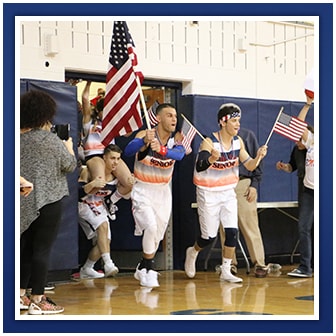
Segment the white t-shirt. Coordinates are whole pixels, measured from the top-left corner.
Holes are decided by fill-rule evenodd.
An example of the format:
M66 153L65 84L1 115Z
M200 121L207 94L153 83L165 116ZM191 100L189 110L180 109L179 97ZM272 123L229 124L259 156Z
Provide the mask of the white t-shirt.
M305 164L304 186L311 189L314 189L314 135L312 132L308 131L308 135L307 140L302 142L307 149Z

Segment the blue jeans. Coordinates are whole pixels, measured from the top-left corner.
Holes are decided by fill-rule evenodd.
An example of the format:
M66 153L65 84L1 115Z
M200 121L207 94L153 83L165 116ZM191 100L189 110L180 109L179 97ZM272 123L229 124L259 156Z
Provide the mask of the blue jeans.
M311 231L314 220L314 190L312 189L304 188L302 195L300 207L299 212L299 220L298 224L299 236L300 244L299 242L300 260L300 264L299 269L304 272L311 274L312 272L311 264L312 254L312 242Z

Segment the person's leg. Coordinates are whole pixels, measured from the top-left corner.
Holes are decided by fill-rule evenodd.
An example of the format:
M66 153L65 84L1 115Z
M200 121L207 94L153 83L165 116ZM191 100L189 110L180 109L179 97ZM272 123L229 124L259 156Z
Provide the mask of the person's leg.
M107 199L104 200L109 210L111 220L115 220L116 216L115 214L118 209L116 203L122 198L126 199L130 199L132 187L135 182L134 175L130 171L128 167L124 161L120 160L119 164L117 165L116 169L113 173L116 178L117 178L118 182L117 186L115 190L111 196Z
M199 252L205 247L211 244L214 240L218 233L219 222L220 204L219 200L221 199L220 192L216 192L204 190L200 188L196 188L196 195L198 207L197 209L200 229L201 234L200 235L195 242L193 246L188 247L186 250L186 255L185 259L184 268L186 274L188 278L193 278L196 274L196 262Z
M222 225L221 224L219 228L220 240L222 252L222 256L223 255L225 240L225 231ZM236 257L236 253L235 252L232 258L231 267L231 273L235 275L238 273L238 268L237 270L238 262ZM224 260L222 260L222 263L224 263Z
M250 202L247 201L245 194L250 185L250 179L245 179L238 182L236 189L237 198L238 204L238 225L239 229L243 236L252 262L255 266L266 267L265 262L265 254L264 247L260 230L257 209L257 200Z
M121 197L128 196L132 189L135 179L129 168L123 160L120 160L115 171L113 172L114 176L118 179L118 186L117 191L123 196Z
M234 190L227 190L224 194L223 192L222 202L220 210L220 221L222 226L225 231L225 242L222 251L222 258L223 262L221 268L221 274L220 279L225 281L232 282L242 282L242 279L235 276L231 273L231 266L232 260L234 256L237 243L238 222L237 217L237 201L236 194Z
M95 240L93 248L90 251L87 259L80 271L80 276L82 279L87 278L100 278L104 276L104 274L98 272L94 270L94 266L97 261L101 258L103 259L104 265L105 277L109 277L119 272L118 268L114 264L111 258L110 251L111 234L110 231L109 224L105 216L102 215L98 217L91 217L91 226L95 228L95 233L96 235L94 239Z
M87 260L83 267L86 268L86 267L93 268L96 262L100 259L101 255L100 250L97 245L94 245L89 252Z
M31 274L32 265L33 245L33 241L32 234L33 232L31 226L27 230L22 233L20 239L20 296L23 296L26 292L30 280Z
M36 302L40 301L44 293L44 289L47 279L50 252L57 235L61 217L61 201L58 201L51 204L49 204L40 209L40 215L31 226L32 230L32 243L33 247L32 262L31 280L32 290L32 300Z
M96 263L100 258L101 254L96 242L95 243L95 244L89 252L88 256L84 264L80 269L80 278L82 279L95 278L100 278L104 277L104 274L95 270L94 267Z
M300 264L299 269L308 274L312 274L311 261L312 257L311 232L312 227L314 218L314 197L313 192L309 192L306 191L302 193L300 210L298 226L299 230L299 237L300 241L299 245L300 257Z
M142 254L142 258L136 269L134 276L136 279L140 281L141 286L150 287L158 287L159 285L157 277L157 273L155 270L155 256L158 246L156 242L157 229L157 225L155 223L151 223L154 225L149 225L143 230L142 247L143 252Z
M109 222L105 221L98 227L97 232L97 244L100 254L103 260L104 264L105 277L107 277L115 275L119 270L112 261L110 251L111 238L111 234L109 226Z
M102 157L97 156L93 156L95 157L90 158L86 163L88 169L90 173L91 179L92 180L99 177L100 178L104 180L105 180L105 163ZM99 188L94 188L91 193L94 193L101 189Z
M220 279L224 281L233 282L242 282L242 279L233 275L231 271L231 264L235 254L235 247L237 243L237 233L238 229L234 228L225 228L225 242L222 251L222 259L221 272Z
M132 191L133 216L136 224L135 235L142 235L142 248L143 252L142 259L137 266L134 276L139 281L142 286L151 287L159 287L158 276L158 272L155 271L155 263L154 258L160 242L163 238L168 224L171 213L172 196L169 185L150 186L146 184L136 183Z

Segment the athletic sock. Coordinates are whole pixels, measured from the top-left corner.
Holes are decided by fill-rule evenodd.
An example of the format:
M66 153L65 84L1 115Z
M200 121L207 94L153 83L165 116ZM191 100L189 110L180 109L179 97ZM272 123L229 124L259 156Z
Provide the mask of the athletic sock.
M93 261L88 258L83 266L83 268L93 268L96 262L97 261Z
M101 256L103 260L104 264L110 264L112 263L112 259L111 258L110 253L106 253L108 252L104 253L101 255Z

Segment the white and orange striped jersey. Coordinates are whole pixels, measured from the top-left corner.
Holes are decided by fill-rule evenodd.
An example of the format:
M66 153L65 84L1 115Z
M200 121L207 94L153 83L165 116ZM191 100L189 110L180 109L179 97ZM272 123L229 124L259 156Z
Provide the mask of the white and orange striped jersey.
M83 125L83 130L84 134L83 145L84 154L85 158L89 156L95 155L99 155L103 154L105 146L102 143L101 139L101 135L102 127L100 122L95 123L94 125L91 121ZM114 138L111 143L115 143Z
M168 184L172 177L175 161L175 160L165 157L156 152L152 151L150 147L149 147L147 155L141 160L138 160L139 153L136 154L136 158L134 166L134 175L136 179L142 182L148 183L159 184ZM172 136L168 141L167 145L168 149L172 149L175 144L175 140Z
M236 136L233 138L231 147L229 151L225 151L216 138L212 135L211 139L212 139L214 147L217 150L221 153L220 158L207 169L198 173L194 167L194 174L193 181L196 186L203 189L208 190L226 190L235 188L239 180L239 164L240 142L239 138Z

